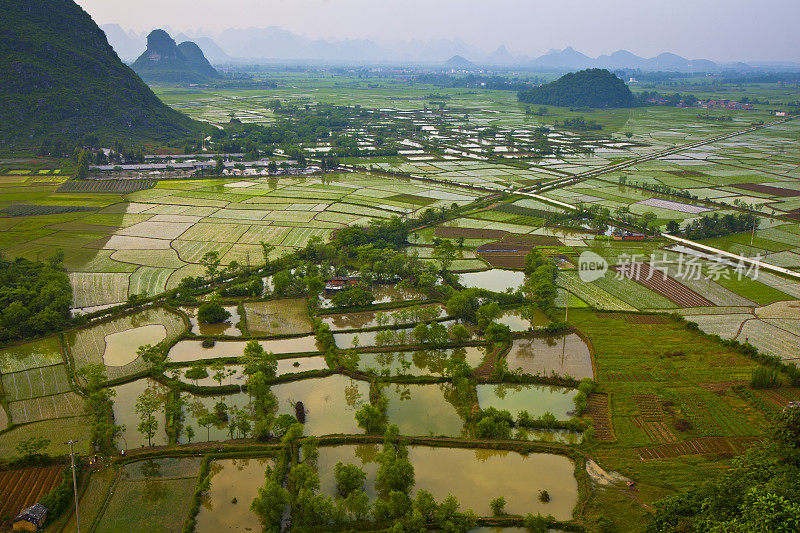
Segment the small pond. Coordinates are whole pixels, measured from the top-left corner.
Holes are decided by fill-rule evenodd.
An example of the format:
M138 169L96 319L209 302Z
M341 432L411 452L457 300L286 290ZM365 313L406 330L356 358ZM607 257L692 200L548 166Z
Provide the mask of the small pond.
M226 335L227 336L241 336L241 331L235 326L240 320L238 306L223 306L231 315L225 322L214 324L200 324L197 318L197 307L182 307L179 309L188 315L191 326L191 331L197 335L206 336Z
M320 317L323 322L329 325L332 331L368 328L386 325L405 324L417 323L417 316L420 310L425 314L430 313L429 319L434 319L444 317L446 312L444 306L440 304L428 305L419 308L415 306L399 309L393 309L329 315ZM381 323L380 315L384 315L387 319ZM433 311L438 308L438 313Z
M169 360L175 362L185 362L208 359L231 357L241 357L248 341L216 341L213 347L207 348L202 347L202 341L196 340L182 340L175 344L169 352ZM319 351L315 336L309 334L308 336L262 341L258 342L265 350L274 354L299 353L314 352Z
M429 375L439 375L443 374L448 359L457 358L464 360L472 368L479 366L486 354L487 347L479 346L470 346L450 349L403 351L393 351L360 353L358 368L363 371L371 371L378 375L410 375L414 376Z
M415 490L426 489L440 502L451 493L459 500L462 509L472 509L478 516L491 516L489 501L501 495L507 500L506 511L513 514L540 513L544 515L552 514L557 520L570 520L578 498L578 486L573 473L574 465L570 458L552 454L532 453L525 456L511 451L479 450L409 446L409 458L415 468ZM367 492L371 497L375 496L374 486L377 473L376 456L380 449L379 445L321 447L318 463L322 491L332 497L336 491L333 467L338 460L365 468ZM539 490L548 490L552 501L544 504L538 500Z
M459 274L459 281L465 288L480 288L489 290L495 292L504 292L508 289L515 290L521 287L525 280L525 276L524 272L500 269L490 269L484 271Z
M414 328L405 328L378 330L344 333L334 333L333 335L337 346L344 349L355 347L384 346L403 345L416 345L417 341L413 338L412 333ZM447 328L456 322L453 320L438 322ZM352 343L356 337L358 337L357 346Z
M469 436L464 420L460 417L454 406L446 400L446 394L454 396L450 385L428 384L424 385L412 384L395 384L389 383L383 389L383 393L389 398L387 412L389 423L397 425L401 435L426 436L430 435L461 436Z
M578 390L546 385L512 384L476 384L479 406L483 409L493 407L499 410L508 410L515 418L521 410L527 410L532 417L538 417L548 412L552 413L558 420L567 420L571 417L568 413L574 410L573 399Z
M309 356L296 358L278 359L277 376L294 373L306 372L306 371L327 369L328 367L324 357L320 356ZM181 377L181 381L201 386L216 386L223 385L240 384L244 385L246 382L246 377L243 373L243 365L225 365L223 371L225 375L224 379L220 382L214 379L215 371L207 367L208 377L196 380L189 379L184 376Z
M112 387L116 394L113 401L114 424L126 426L117 439L117 446L122 449L136 449L147 446L147 438L140 433L137 428L140 421L135 409L138 397L148 389L156 395L165 395L166 389L155 381L145 378L121 385ZM158 425L155 435L151 440L152 445L167 445L168 439L164 425L165 420L163 407L155 414Z
M203 496L197 517L196 532L201 533L216 533L220 531L261 531L262 527L259 519L250 509L250 505L258 494L258 489L264 484L266 467L274 465L274 461L266 458L218 459L210 463L211 486Z
M540 310L537 309L534 315L529 318L524 318L519 310L507 310L503 314L496 322L506 325L510 328L512 332L525 332L532 328L547 326L550 322L549 318Z
M137 352L139 347L147 344L154 345L166 339L167 333L166 328L160 324L150 324L107 335L105 338L105 350L103 354L103 361L106 366L123 366L132 362L138 357Z

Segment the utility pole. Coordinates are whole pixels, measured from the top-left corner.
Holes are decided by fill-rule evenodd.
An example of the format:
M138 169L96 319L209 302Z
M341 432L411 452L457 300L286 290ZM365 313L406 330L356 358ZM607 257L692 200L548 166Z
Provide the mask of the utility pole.
M80 533L80 529L79 506L77 489L76 474L76 470L74 458L74 450L73 446L75 441L71 440L69 441L71 462L75 505L76 523L77 533Z

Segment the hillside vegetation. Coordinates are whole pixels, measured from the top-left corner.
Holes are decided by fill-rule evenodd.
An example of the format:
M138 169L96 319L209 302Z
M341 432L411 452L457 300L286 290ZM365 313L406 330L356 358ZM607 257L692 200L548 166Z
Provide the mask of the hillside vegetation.
M627 85L619 78L607 70L603 69L590 69L567 74L555 81L536 87L522 91L518 95L519 101L530 104L548 105L562 107L617 108L633 107L634 103L634 97Z
M97 136L101 141L113 139L166 141L197 134L203 129L201 125L162 103L140 78L128 67L123 64L108 43L105 35L86 12L71 0L0 0L0 9L4 14L0 37L0 149L15 149L40 144L43 138L67 137L80 140L87 135Z

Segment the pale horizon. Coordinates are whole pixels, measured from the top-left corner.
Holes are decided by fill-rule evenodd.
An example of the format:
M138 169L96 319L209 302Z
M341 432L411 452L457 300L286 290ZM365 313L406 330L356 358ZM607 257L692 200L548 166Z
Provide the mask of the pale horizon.
M168 27L177 32L193 34L201 30L213 34L229 29L278 27L307 38L334 40L367 39L383 45L400 42L458 39L487 53L504 44L513 55L539 56L553 49L563 49L569 46L593 58L624 49L647 59L667 51L690 59L707 59L722 63L739 61L800 62L800 36L793 23L800 15L800 3L772 0L759 1L757 10L752 8L752 2L711 0L698 5L691 0L678 0L670 5L647 5L629 0L613 0L601 3L572 0L554 5L540 1L500 0L490 3L468 0L462 3L451 0L438 1L434 4L413 0L403 3L393 0L377 3L360 0L317 0L285 1L231 0L223 4L210 0L173 0L167 3L150 0L141 0L135 4L104 0L77 0L79 4L100 24L119 24L123 29L143 33L155 28ZM770 38L763 38L765 28Z

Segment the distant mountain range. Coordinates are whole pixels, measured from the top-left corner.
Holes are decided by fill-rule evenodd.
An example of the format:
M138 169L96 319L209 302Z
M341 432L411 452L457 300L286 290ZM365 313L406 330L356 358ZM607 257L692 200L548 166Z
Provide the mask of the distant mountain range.
M278 27L230 29L215 33L204 31L175 32L165 27L179 41L191 40L197 44L209 60L215 64L252 62L261 63L288 61L294 62L385 63L416 63L441 66L448 69L467 69L483 67L509 67L548 71L571 71L589 68L626 69L649 71L667 71L696 72L720 70L726 68L746 69L754 67L777 69L787 68L800 69L800 63L776 62L719 64L707 59L688 59L672 53L663 53L651 58L640 57L626 50L622 50L592 58L570 47L552 50L541 56L514 55L503 45L489 53L459 39L436 39L424 41L417 40L380 44L368 39L314 39L298 35ZM102 25L111 44L123 60L132 61L146 49L146 35L124 30L119 24ZM447 62L452 59L470 63L455 65Z
M158 83L204 83L220 77L219 73L213 68L198 45L192 41L185 41L177 44L165 30L159 29L152 31L147 38L147 48L131 66L136 73L146 81Z

